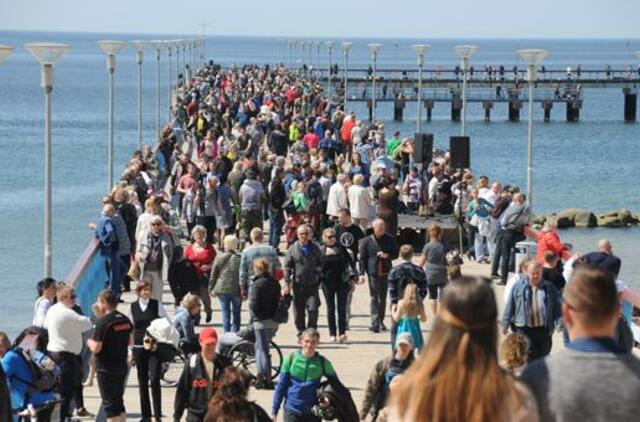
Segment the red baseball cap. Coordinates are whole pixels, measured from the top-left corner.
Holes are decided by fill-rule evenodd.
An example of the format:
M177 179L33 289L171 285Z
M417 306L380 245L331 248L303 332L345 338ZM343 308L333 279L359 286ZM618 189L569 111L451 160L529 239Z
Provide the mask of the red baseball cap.
M216 330L215 329L210 327L203 328L199 335L199 342L202 344L212 344L217 343L218 339L218 335Z

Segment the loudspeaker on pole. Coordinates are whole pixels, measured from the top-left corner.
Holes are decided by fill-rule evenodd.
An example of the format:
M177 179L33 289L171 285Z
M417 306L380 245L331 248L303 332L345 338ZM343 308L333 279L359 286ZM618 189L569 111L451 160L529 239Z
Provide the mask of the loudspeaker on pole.
M467 136L450 136L450 167L456 169L465 169L470 168L470 138Z

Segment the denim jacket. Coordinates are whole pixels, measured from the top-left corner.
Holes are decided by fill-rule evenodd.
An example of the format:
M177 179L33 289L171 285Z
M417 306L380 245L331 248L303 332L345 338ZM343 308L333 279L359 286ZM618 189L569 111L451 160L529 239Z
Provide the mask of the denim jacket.
M522 277L516 283L511 290L501 321L502 327L507 327L512 323L519 327L526 326L528 318L531 299L533 292L528 277ZM560 296L556 288L549 281L541 280L540 289L544 298L542 306L544 321L544 325L548 333L552 333L555 327L562 325L561 306Z

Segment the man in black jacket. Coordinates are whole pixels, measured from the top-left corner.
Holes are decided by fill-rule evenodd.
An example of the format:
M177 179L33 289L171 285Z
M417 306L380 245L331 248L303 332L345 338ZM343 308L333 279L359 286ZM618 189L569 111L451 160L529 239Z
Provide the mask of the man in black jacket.
M285 220L282 206L286 200L286 193L283 181L284 177L284 168L277 168L269 186L269 229L269 245L278 251L281 233L284 226Z
M322 253L319 247L311 240L312 232L309 226L302 224L296 230L298 240L289 248L284 259L285 281L288 286L292 287L293 295L293 309L296 329L299 337L306 328L317 328L320 302L319 293L319 275L321 271ZM308 320L304 320L308 313Z
M388 276L392 266L392 261L398 257L398 247L394 237L386 233L386 229L384 221L378 218L373 223L373 233L360 241L359 247L360 273L359 284L363 284L368 277L371 302L370 301L371 323L369 330L376 333L381 330L385 331L387 329L383 321L385 316L387 291L388 287Z
M206 414L208 402L220 386L219 379L224 369L231 365L230 361L225 357L216 353L218 338L216 330L208 326L200 332L199 339L202 351L196 354L192 354L185 365L177 386L174 404L174 421L179 422L185 409L187 410L186 422L201 422Z
M268 146L271 152L279 156L287 156L288 145L289 144L287 135L284 132L282 125L278 124L275 130L272 131L268 138Z

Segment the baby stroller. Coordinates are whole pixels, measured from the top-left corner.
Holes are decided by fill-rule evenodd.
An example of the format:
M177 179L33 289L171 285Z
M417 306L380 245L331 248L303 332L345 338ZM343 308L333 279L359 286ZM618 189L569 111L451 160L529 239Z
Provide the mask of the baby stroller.
M161 380L167 385L175 385L177 381L172 381L165 378L171 363L185 359L178 346L179 340L179 334L175 327L165 318L158 318L151 322L146 331L143 343L144 349L155 353L162 363Z
M258 372L255 355L255 334L253 330L244 330L236 334L232 332L225 333L220 336L218 346L219 348L218 353L229 358L233 366L244 369L249 372L254 380L257 379ZM270 343L271 367L272 365L271 378L273 379L277 378L280 372L283 358L282 352L277 344L272 341Z

